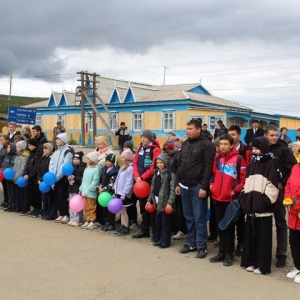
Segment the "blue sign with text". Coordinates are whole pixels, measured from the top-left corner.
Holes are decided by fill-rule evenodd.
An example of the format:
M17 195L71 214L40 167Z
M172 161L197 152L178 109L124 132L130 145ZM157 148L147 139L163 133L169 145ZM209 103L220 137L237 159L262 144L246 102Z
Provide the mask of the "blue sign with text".
M19 107L11 106L9 106L8 113L8 122L15 122L19 124L27 124L34 125L36 121L36 109Z

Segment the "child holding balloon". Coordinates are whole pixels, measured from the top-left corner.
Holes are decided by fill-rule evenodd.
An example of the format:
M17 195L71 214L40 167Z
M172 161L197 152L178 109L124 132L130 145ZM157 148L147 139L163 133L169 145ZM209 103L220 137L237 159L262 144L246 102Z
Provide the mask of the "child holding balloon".
M121 199L123 203L123 207L121 211L121 229L116 232L117 236L124 236L130 234L129 227L129 220L127 212L127 207L131 206L132 204L131 198L132 194L132 190L134 181L133 172L132 159L133 161L133 155L130 149L125 149L121 154L122 166L118 173L116 180L114 184L115 197Z
M87 154L87 167L84 171L83 175L82 182L79 188L79 192L83 197L85 201L85 206L86 222L80 227L83 229L92 229L96 228L95 224L96 218L96 203L97 191L99 183L100 177L100 166L97 165L99 158L99 154L95 151Z
M172 226L171 228L171 215L173 211L172 205L173 206L175 202L175 175L169 171L168 166L168 162L169 158L167 154L163 153L158 155L155 162L156 164L156 169L152 180L150 194L147 200L147 204L145 208L149 213L151 208L150 206L153 202L156 209L155 221L156 225L156 232L154 246L158 246L161 248L166 248L170 246Z
M29 156L29 151L25 149L27 149L27 142L25 141L20 141L16 143L16 147L17 155L15 158L13 169L15 173L14 180L13 178L14 183L16 183L14 188L15 190L15 201L16 205L15 210L16 213L22 213L20 214L27 213L24 211L25 197L25 192L24 188L27 184L27 183L23 178L23 182L20 181L22 178L24 174L25 170L25 166Z
M73 165L74 166L70 165L72 168L72 175L68 176L68 180L69 184L68 189L69 197L69 201L74 196L78 194L80 185L81 185L82 180L84 171L86 167L86 163L82 162L82 157L83 159L84 153L81 151L73 153ZM74 211L70 208L70 220L67 225L74 226L82 226L83 211L76 212ZM64 173L64 169L63 167L63 171Z

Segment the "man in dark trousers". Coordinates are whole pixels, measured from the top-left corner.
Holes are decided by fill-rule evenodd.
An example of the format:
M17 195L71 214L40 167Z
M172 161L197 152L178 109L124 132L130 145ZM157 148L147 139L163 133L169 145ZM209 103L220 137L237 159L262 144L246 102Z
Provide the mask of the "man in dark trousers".
M182 200L183 212L186 220L187 230L188 230L186 242L180 250L179 252L184 254L190 252L197 251L197 258L205 258L207 254L207 224L206 220L207 202L209 187L209 181L212 175L212 171L215 154L215 147L211 141L202 133L201 129L202 125L200 120L192 119L187 124L187 132L188 138L182 145L179 160L179 167L177 173L175 193L182 196Z
M125 122L121 122L120 124L120 128L115 132L115 135L119 137L118 141L119 151L120 155L123 151L124 143L127 141L131 140L132 137L131 136L130 131L125 124Z
M288 147L286 143L278 138L278 129L274 126L270 125L265 128L265 136L269 142L269 151L272 152L276 160L278 171L279 190L279 194L275 205L275 209L274 213L276 228L277 235L277 239L276 258L277 258L276 267L282 268L285 267L286 262L287 242L287 225L285 215L286 217L286 210L283 205L284 193L284 189L287 181L290 175L292 167L297 163L295 158L292 152Z
M252 125L251 123L252 128L248 129L247 128L246 134L244 138L245 141L247 145L251 145L252 139L259 137L264 135L264 130L258 126L260 125L258 121L259 120L252 120Z

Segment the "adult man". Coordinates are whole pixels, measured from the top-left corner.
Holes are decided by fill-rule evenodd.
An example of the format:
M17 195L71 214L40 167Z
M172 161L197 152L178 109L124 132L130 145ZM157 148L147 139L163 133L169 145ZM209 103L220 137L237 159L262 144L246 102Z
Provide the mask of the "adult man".
M223 121L222 120L218 120L217 123L214 135L214 139L215 139L221 136L222 135L226 134L228 131L224 124L223 125Z
M14 136L17 135L16 128L17 128L17 124L14 122L9 122L8 125L8 131L9 129L8 133L10 140L10 142L14 142Z
M247 145L251 145L252 139L257 138L255 137L263 136L264 134L264 130L258 126L260 125L258 121L259 120L252 120L252 125L251 123L252 128L248 129L247 128L246 134L244 138L245 141Z
M272 152L276 159L278 169L279 169L278 177L279 185L279 194L277 199L274 214L277 234L277 238L276 259L277 257L276 267L284 267L286 263L287 239L287 226L285 217L286 213L285 207L283 206L284 192L284 188L287 181L290 175L292 167L297 163L292 152L287 146L286 143L278 138L278 132L275 126L270 125L265 128L265 135L269 142L269 151Z
M300 141L300 128L297 129L296 141Z
M43 144L47 142L48 142L43 132L42 133L42 128L38 125L34 125L36 126L33 126L31 131L32 133L32 137L37 140L38 146L37 151L39 152L43 152Z
M186 223L188 231L187 235L186 244L180 249L180 253L186 253L194 251L197 251L197 258L205 258L207 254L207 226L206 221L207 199L207 195L209 188L209 183L212 173L212 168L215 155L215 148L214 146L201 131L201 121L192 118L187 124L187 132L188 138L182 145L179 160L180 165L177 174L175 193L182 196L183 213L186 219Z
M207 130L207 124L203 124L202 126L202 130L203 134L207 136L210 141L212 141L213 137L211 133Z
M57 126L53 128L53 142L55 146L55 144L56 138L58 134L66 132L65 128L63 126L61 121L57 121Z
M228 128L228 134L233 137L234 141L233 144L236 149L237 149L238 153L242 156L245 161L247 167L250 163L252 158L252 154L251 147L243 144L240 140L241 136L241 128L237 125L233 125ZM238 243L235 252L235 256L241 256L242 254L244 237L245 223L244 215L241 215L236 224L237 226L237 239Z
M130 132L130 130L126 127L125 122L121 122L120 125L120 127L115 133L116 136L119 136L118 142L119 150L120 155L123 151L124 143L132 138Z

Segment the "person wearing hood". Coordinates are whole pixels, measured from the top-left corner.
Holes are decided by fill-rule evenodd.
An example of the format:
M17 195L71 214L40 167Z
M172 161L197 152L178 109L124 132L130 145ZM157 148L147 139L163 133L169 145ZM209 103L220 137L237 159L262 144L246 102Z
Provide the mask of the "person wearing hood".
M273 154L269 152L269 143L267 137L259 137L252 140L252 160L247 169L247 174L243 193L241 193L240 202L242 210L246 215L245 233L241 263L241 266L246 268L247 271L256 274L268 274L271 272L272 250L272 218L279 191L278 186L278 181L276 171L276 165L274 159Z
M63 173L62 169L63 165L72 163L73 155L71 150L67 142L67 133L59 133L56 138L56 143L57 149L54 153L50 160L49 167L49 171L55 174L56 178L56 182L53 187L55 194L55 200L59 213L58 218L54 220L57 223L67 224L69 222L68 209L69 206L68 201L68 182L67 178Z
M153 244L154 246L158 246L163 249L170 246L171 238L172 225L171 223L173 210L173 206L175 202L175 174L170 171L168 167L169 158L166 152L158 155L155 161L156 167L153 178L152 178L150 194L147 200L147 203L155 204L154 205L156 209L155 216L155 225L156 229L155 240Z
M240 156L237 150L233 145L234 141L233 137L228 134L220 135L220 154L215 157L213 168L213 177L211 180L211 195L214 201L217 224L223 219L226 209L231 201L238 199L240 191L241 191L244 185L246 176L246 164L242 156ZM219 229L218 235L220 240L219 245L219 254L209 259L211 263L223 262L223 266L231 266L233 263L234 245L235 235L235 228L234 224L231 224L224 230Z
M6 149L6 154L3 160L2 165L2 169L4 170L7 168L13 168L15 160L16 154L16 144L12 142L10 143L9 143ZM8 200L7 204L8 203L6 208L4 208L4 211L9 212L13 212L15 209L15 194L14 183L12 180L8 180L4 179L6 182Z
M292 152L287 145L283 140L279 139L277 127L270 125L265 128L265 136L269 142L269 151L274 155L276 163L277 163L279 172L277 173L278 177L279 185L278 183L279 191L278 198L276 202L274 214L276 228L277 238L276 259L277 257L276 267L282 268L286 266L287 238L287 231L286 212L285 208L282 203L284 198L285 186L290 175L293 167L297 162Z

